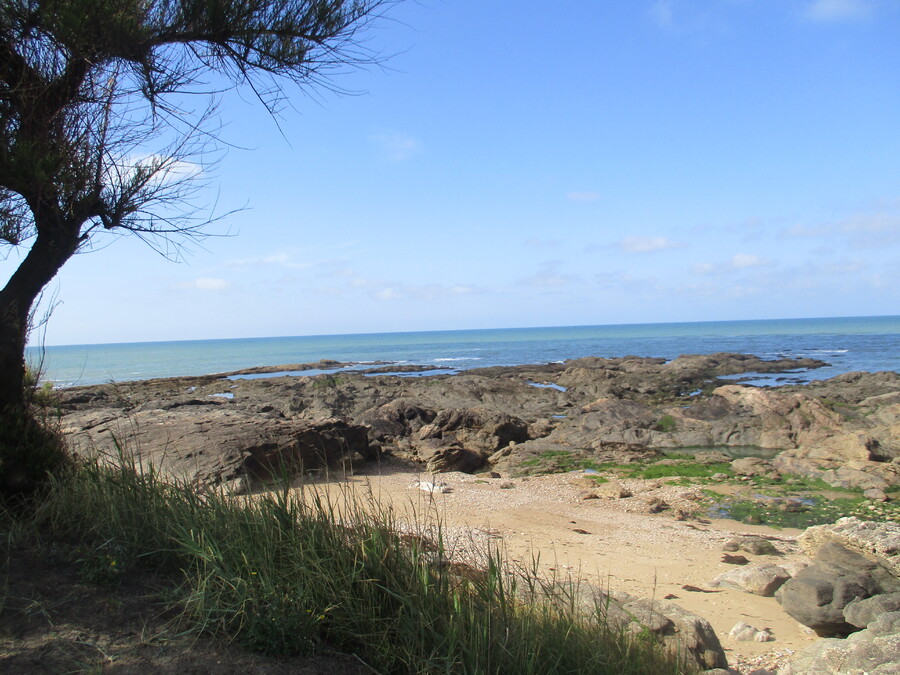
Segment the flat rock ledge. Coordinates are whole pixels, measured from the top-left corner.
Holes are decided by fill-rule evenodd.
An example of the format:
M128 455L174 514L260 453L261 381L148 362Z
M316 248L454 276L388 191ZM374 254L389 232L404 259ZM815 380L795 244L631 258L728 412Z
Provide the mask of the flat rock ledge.
M814 557L827 543L836 543L848 550L855 552L887 569L894 576L900 578L900 524L895 523L863 521L853 517L845 517L832 524L810 527L797 540L809 557Z
M94 411L67 418L71 441L76 452L87 455L94 453L114 463L124 460L144 469L152 468L169 477L197 486L222 486L236 493L246 492L256 486L291 478L303 471L344 470L346 462L367 460L377 453L377 448L370 445L367 428L340 420L328 419L312 422L268 418L217 404L205 403L181 406L165 410L139 411L122 418L113 411Z

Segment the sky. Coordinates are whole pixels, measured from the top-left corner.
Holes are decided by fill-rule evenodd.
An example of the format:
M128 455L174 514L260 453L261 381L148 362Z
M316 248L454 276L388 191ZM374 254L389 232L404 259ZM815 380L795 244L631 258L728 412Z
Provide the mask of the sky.
M343 73L332 84L351 93L290 89L291 107L275 120L246 91L221 99L222 149L217 166L204 172L201 207L220 216L202 242L189 243L173 263L130 236L109 236L67 263L45 294L44 308L54 306L47 324L31 340L46 345L457 329L900 314L900 3L895 0L514 0L406 0L366 33L366 46L384 58L380 66ZM4 283L22 255L10 252L0 263L0 283Z

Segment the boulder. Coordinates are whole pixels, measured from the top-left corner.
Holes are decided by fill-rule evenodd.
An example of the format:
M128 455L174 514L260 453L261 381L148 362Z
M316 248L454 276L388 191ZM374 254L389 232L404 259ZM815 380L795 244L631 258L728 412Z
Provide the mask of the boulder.
M819 549L815 559L811 564L785 583L778 595L778 599L785 611L798 621L814 630L821 636L846 635L858 629L844 617L844 609L851 601L900 590L900 582L878 564L833 542L829 542Z
M607 595L599 594L595 601L599 609L613 625L623 626L635 633L648 631L667 648L701 669L727 668L727 659L720 642L709 622L669 601L638 598L623 592L611 592Z
M339 420L325 420L320 422L298 425L289 432L287 445L268 446L253 450L244 460L242 473L253 479L265 481L278 480L283 476L305 471L337 466L343 460L355 452L365 459L373 459L371 452L366 428L358 425L352 425Z
M900 486L900 464L867 460L848 460L838 455L832 455L819 449L806 447L784 451L771 461L780 472L818 478L833 486L848 489L872 489L886 490L894 486Z
M900 612L900 591L878 595L864 599L856 599L847 604L844 609L844 616L848 623L860 628L865 628L882 614L889 612Z
M416 456L419 461L425 463L426 470L432 473L456 471L471 473L482 467L486 462L486 457L483 453L463 447L457 443L448 444L438 440L432 440L420 443L416 447Z
M632 496L631 492L617 481L610 480L605 483L599 484L595 484L593 490L598 497L608 499L620 499Z
M446 409L438 412L431 422L418 430L417 437L422 440L437 439L458 443L471 450L477 450L490 455L507 446L529 440L529 431L528 424L522 420L505 413L483 409Z
M712 587L732 588L764 597L772 597L779 588L790 578L790 574L783 568L777 565L766 563L768 564L753 565L731 569L716 577L712 583Z
M421 427L429 423L435 418L436 414L433 410L423 408L405 399L398 399L366 411L359 419L360 423L369 427L372 438L381 441L393 441L398 438L406 437L418 432Z
M739 549L755 555L781 555L781 552L776 548L772 542L761 536L749 535L738 538L738 543Z
M842 418L817 400L796 392L786 392L765 388L747 387L740 385L725 385L714 390L713 395L721 399L743 418L751 418L752 426L743 435L741 444L770 448L794 448L806 443L815 443L831 436L835 430L842 427Z
M855 633L845 639L832 638L819 640L795 654L787 666L778 671L778 675L836 675L861 674L870 675L900 675L900 612L888 612L881 615L864 630Z

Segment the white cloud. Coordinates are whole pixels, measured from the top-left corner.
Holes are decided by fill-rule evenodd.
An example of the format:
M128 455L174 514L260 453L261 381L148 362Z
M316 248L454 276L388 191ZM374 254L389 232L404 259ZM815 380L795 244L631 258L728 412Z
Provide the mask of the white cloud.
M900 243L900 213L875 212L855 214L839 221L809 225L800 223L785 229L782 234L790 238L820 239L837 244L838 239L843 247L858 249L881 249L893 247Z
M666 250L679 247L681 245L664 237L631 236L633 237L627 237L618 242L618 246L623 250L634 253L646 253Z
M556 247L561 244L558 240L546 239L534 237L525 240L524 244L528 246L543 249Z
M405 161L421 151L421 145L418 140L408 134L396 132L374 134L369 137L369 141L379 147L385 155L390 161L397 162Z
M653 21L661 28L668 30L674 30L676 27L674 16L674 4L673 0L658 0L648 9L648 14Z
M807 7L805 14L806 18L814 21L829 22L864 19L872 13L872 5L866 0L816 0Z
M403 298L402 294L393 288L389 287L380 290L374 293L373 297L379 300L388 301Z
M594 281L599 287L608 292L621 293L632 295L641 295L661 290L657 279L653 277L638 277L628 273L619 271L617 272L607 272L594 275Z
M153 179L153 183L162 185L169 184L175 184L199 177L203 172L203 165L185 160L178 160L158 154L148 154L144 155L135 155L127 157L116 167L129 175L139 168L156 170Z
M770 264L766 259L752 254L737 254L732 257L730 264L733 269L743 269L766 266Z
M573 281L572 277L549 270L544 270L524 279L523 282L529 286L541 288L553 288L567 285Z
M522 285L537 288L558 288L569 284L577 280L577 277L559 272L558 270L562 265L562 261L556 260L544 262L538 272L522 279L518 282Z
M681 35L698 32L719 31L723 26L721 17L717 16L718 3L714 3L707 0L658 0L649 7L646 13L654 24L660 29L669 33Z
M476 294L482 292L477 286L466 284L445 285L437 284L412 284L396 283L386 280L377 280L357 278L350 280L345 288L351 290L363 290L372 298L381 301L405 300L412 301L425 301L429 302Z
M280 252L268 255L254 256L246 258L227 261L222 265L227 268L237 269L254 268L281 267L296 270L304 270L313 266L309 263L299 262L293 262L288 254L283 252Z
M231 283L226 280L219 278L202 277L194 280L191 285L195 288L202 291L222 291L231 287Z
M571 202L582 203L587 203L594 202L600 199L600 193L593 191L571 191L566 193L566 199Z
M697 263L691 267L691 272L696 275L701 276L706 276L714 274L717 272L717 266L707 263Z
M277 253L266 256L257 256L228 261L224 263L225 266L233 268L250 267L284 264L289 260L287 254L283 253Z
M900 216L881 213L858 215L847 219L840 224L840 231L850 239L852 245L862 248L877 248L893 246L900 241Z

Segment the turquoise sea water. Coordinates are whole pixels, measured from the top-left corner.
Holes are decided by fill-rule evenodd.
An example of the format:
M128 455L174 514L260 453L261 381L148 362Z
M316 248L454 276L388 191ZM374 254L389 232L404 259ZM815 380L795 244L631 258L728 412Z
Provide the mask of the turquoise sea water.
M900 316L833 318L528 328L318 336L59 346L28 349L27 359L34 364L42 361L45 377L60 387L171 376L219 373L257 366L313 362L323 359L358 362L376 361L450 367L455 369L551 362L588 356L610 357L631 355L673 358L681 354L724 352L752 353L766 358L807 356L831 363L830 367L793 376L802 379L820 379L855 370L900 372Z

